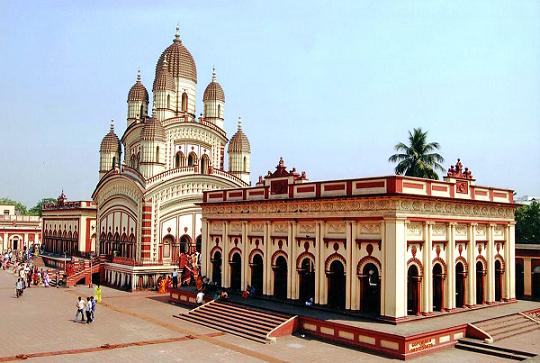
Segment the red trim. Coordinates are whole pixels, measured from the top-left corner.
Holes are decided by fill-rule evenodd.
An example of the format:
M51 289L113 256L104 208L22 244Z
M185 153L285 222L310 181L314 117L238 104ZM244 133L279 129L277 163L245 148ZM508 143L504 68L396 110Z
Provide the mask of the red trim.
M344 190L346 189L346 185L344 184L333 184L329 185L323 185L324 191L331 191Z
M236 191L234 192L229 192L228 195L229 198L241 197L243 195L242 191Z
M315 191L315 187L313 186L306 186L302 187L297 187L296 191L298 192L296 193L302 193L313 192Z
M432 191L435 191L448 192L448 188L447 186L433 185L432 186Z
M384 181L378 181L376 182L359 182L355 183L355 185L356 189L371 188L377 188L386 186Z
M477 190L475 188L474 193L474 195L487 196L488 194L488 192L487 191Z
M349 180L346 184L346 194L350 196L352 193L352 182L350 181Z
M265 191L263 190L257 190L255 191L250 191L248 192L249 196L253 196L264 195L265 193Z
M508 195L505 193L497 192L493 191L493 195L494 197L503 198L508 198Z
M416 189L424 189L424 185L422 184L413 183L407 182L403 182L403 187L407 188Z
M209 193L207 194L209 198L221 198L223 197L223 193L221 192L217 192L219 193Z

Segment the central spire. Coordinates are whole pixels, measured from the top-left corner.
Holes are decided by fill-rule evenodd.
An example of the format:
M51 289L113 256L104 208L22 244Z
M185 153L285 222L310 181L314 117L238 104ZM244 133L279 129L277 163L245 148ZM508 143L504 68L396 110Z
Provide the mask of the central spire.
M177 23L176 27L175 38L176 41L181 41L180 38L179 24Z
M242 119L239 115L237 123L238 130L242 130Z
M141 80L141 72L139 68L137 71L137 82L140 82Z

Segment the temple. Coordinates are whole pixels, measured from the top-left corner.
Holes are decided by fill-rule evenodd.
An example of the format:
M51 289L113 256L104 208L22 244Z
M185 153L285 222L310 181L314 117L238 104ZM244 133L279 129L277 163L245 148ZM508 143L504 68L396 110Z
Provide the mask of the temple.
M499 304L515 300L514 204L512 190L477 185L470 171L458 160L457 164L451 167L443 181L399 176L390 176L309 182L304 172L288 171L283 160L253 187L246 187L204 192L202 207L203 219L203 274L225 287L240 290L252 285L258 294L303 302L312 299L315 304L341 310L357 311L395 322L406 320L412 316L454 311L480 305Z

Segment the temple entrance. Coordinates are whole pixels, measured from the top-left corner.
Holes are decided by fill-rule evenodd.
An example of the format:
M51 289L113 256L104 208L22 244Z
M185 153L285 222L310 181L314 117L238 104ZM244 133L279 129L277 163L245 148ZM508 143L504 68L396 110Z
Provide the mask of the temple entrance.
M442 267L440 263L436 263L433 267L432 271L433 281L433 311L443 311L444 293L444 279Z
M222 266L222 257L220 252L216 251L213 256L212 261L211 259L212 267L212 281L218 285L219 286L223 285L222 284L222 270L221 272Z
M516 277L515 275L516 281L516 287L515 285L516 293L516 298L521 299L523 298L524 294L524 267L522 262L517 260L516 265Z
M373 263L369 263L364 266L363 271L361 287L361 304L360 308L361 312L368 314L380 315L380 286L379 273L377 268Z
M259 254L255 254L251 267L251 285L255 290L255 295L257 296L262 294L263 288L263 257Z
M344 265L340 261L336 260L330 264L330 269L327 273L328 279L328 306L332 308L339 309L345 309L345 296L346 292L345 285L345 280Z
M312 298L314 299L315 291L315 273L314 264L312 260L308 258L304 258L301 263L300 268L298 271L299 275L299 283L300 289L299 294L299 298L301 302L305 302Z
M232 259L230 262L231 267L230 272L231 270L231 289L233 290L240 291L241 289L241 267L242 269L241 257L239 253L234 253Z
M182 235L180 239L180 253L188 253L189 251L191 239L190 238L188 235Z
M476 304L482 304L485 302L484 297L484 285L485 281L484 276L484 271L483 264L480 260L476 264Z
M500 261L495 261L495 301L502 301L502 265Z
M418 269L416 265L411 265L408 270L407 281L407 314L412 315L416 315L420 314L420 286L421 280Z
M460 262L458 262L455 267L456 287L456 307L459 308L463 307L465 303L465 273L463 264Z
M18 239L13 239L12 243L13 247L12 248L13 250L17 250L19 246Z
M276 258L275 266L273 266L274 272L274 297L281 299L287 299L287 262L286 257L280 256Z
M201 253L202 249L202 237L200 234L196 239L196 251L200 253Z
M540 266L537 266L533 268L532 273L532 298L536 300L540 300Z

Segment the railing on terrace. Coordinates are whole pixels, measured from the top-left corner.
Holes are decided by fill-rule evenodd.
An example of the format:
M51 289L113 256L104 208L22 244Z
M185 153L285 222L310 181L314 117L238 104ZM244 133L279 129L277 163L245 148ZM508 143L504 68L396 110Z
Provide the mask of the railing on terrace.
M130 266L142 266L142 263L134 260L135 259L125 257L117 256L116 256L112 258L112 263Z
M4 221L25 222L37 222L41 221L41 217L37 216L33 216L15 215L0 215L0 221Z
M226 132L222 129L212 123L208 122L203 119L197 119L193 118L193 121L190 121L188 116L184 117L178 117L172 118L162 121L162 125L165 127L173 124L180 123L185 123L203 126L217 132L218 133L223 136L226 137ZM194 115L190 116L194 117Z
M60 205L56 203L48 203L43 205L43 210L47 210L68 209L91 208L95 208L96 206L93 202L89 201L67 201Z
M199 174L202 175L210 175L219 176L226 179L230 180L242 186L249 186L243 180L236 176L227 172L217 169L211 168L207 174L203 174L199 173L199 166L184 166L177 168L168 170L147 179L146 184L147 188L158 182L160 182L170 178L174 176Z

